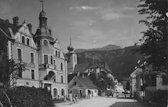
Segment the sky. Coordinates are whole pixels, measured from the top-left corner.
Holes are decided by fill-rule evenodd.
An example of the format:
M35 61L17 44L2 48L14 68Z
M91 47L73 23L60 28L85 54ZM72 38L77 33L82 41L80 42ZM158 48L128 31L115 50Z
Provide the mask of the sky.
M143 24L139 24L139 20L144 19L144 16L138 14L138 10L137 6L140 0L44 0L44 10L48 19L48 27L52 29L52 34L53 38L58 38L60 44L63 51L67 53L67 47L70 43L70 39L71 37L73 47L76 49L87 49L101 47L111 44L121 46L122 48L133 45L143 36L140 32L144 31L146 28ZM19 24L21 24L25 21L32 24L33 28L33 33L35 33L39 25L39 13L41 12L42 8L41 2L38 0L0 0L0 19L9 19L12 24L12 17L19 16Z

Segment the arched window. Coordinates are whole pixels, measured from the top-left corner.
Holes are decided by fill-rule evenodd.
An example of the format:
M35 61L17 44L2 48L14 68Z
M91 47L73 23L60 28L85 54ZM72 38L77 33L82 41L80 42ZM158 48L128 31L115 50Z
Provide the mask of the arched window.
M53 91L54 97L58 96L57 95L57 89L55 87Z
M25 38L26 37L22 36L22 43L26 44L25 43Z
M64 96L64 89L61 89L61 95Z
M63 83L63 76L61 76L61 83Z
M49 41L45 40L43 41L43 45L48 46L48 42Z
M27 45L29 45L29 38L27 38Z

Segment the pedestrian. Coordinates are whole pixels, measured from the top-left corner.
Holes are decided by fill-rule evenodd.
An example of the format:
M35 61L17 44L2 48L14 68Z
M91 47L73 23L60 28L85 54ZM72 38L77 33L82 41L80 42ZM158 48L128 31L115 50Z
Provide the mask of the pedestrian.
M70 90L69 96L70 100L70 104L74 103L73 102L72 90L71 92Z
M76 102L77 104L79 100L78 95L78 94L75 95Z
M72 95L73 99L73 102L76 103L76 101L75 94Z

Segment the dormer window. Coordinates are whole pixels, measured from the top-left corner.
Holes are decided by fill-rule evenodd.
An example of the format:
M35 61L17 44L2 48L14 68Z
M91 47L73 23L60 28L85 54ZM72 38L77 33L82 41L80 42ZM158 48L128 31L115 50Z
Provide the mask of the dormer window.
M27 45L29 45L29 38L27 38Z
M22 43L25 44L25 38L26 37L22 36Z
M49 41L45 40L43 41L43 45L48 46L48 42Z

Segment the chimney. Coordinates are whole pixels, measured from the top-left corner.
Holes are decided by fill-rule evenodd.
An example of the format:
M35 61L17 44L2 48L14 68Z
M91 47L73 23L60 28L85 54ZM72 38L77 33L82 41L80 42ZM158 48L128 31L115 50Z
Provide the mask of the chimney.
M31 34L32 32L32 24L30 23L27 25L30 32Z
M19 19L17 15L16 17L13 17L13 23L15 27L18 26L19 22L18 24Z

